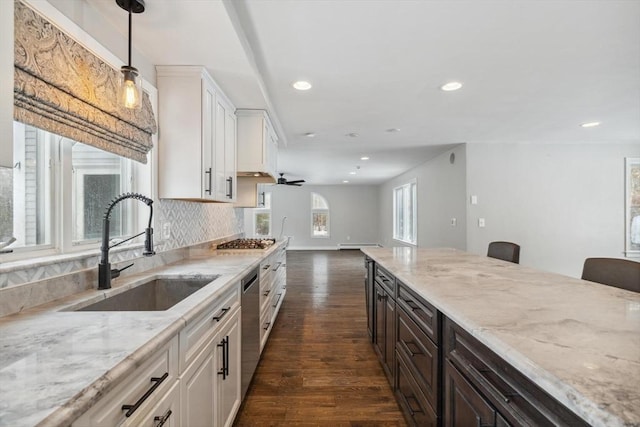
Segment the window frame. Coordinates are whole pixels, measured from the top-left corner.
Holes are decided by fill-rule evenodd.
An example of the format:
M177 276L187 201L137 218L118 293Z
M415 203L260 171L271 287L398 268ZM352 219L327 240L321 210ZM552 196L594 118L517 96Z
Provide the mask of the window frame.
M51 257L52 263L60 255L88 251L92 255L99 253L100 241L76 245L72 244L73 215L72 210L72 195L71 156L63 148L59 147L54 152L50 164L54 178L51 184L52 210L53 217L51 244L34 247L16 247L10 254L3 254L3 262L7 262L35 258ZM46 2L29 2L29 6L46 17L49 22L61 28L64 32L107 63L118 69L124 64L121 59L52 5ZM131 161L131 169L132 191L147 195L155 201L159 201L157 175L158 153L158 134L152 135L153 147L147 156L147 164ZM138 203L132 203L133 218L132 229L134 233L145 228L148 220L148 209L144 208ZM142 89L148 93L154 115L157 119L157 108L158 90L148 80L142 77ZM122 248L134 249L143 245L142 237L122 246ZM153 218L152 226L157 229L162 225L158 223L157 209ZM6 135L13 142L16 133ZM156 245L163 241L160 239L155 239Z
M331 237L331 225L330 207L328 202L326 198L320 194L315 192L311 192L310 195L310 230L311 238L327 239ZM314 225L314 216L317 214L322 214L326 215L326 234L320 235L315 234ZM315 196L321 199L326 208L316 208L314 202Z
M253 209L253 232L256 237L268 237L273 235L272 232L273 231L271 203L272 199L272 192L268 191L264 191L264 207L256 208ZM269 214L268 227L268 234L259 234L257 231L257 224L258 226L257 216L261 214Z
M417 180L414 179L404 184L393 188L392 199L392 208L393 212L392 221L392 229L393 239L400 242L414 246L418 245L417 220L418 215L417 190ZM402 206L398 206L400 195L402 196ZM402 222L399 222L399 213L402 217ZM405 227L410 223L410 227Z

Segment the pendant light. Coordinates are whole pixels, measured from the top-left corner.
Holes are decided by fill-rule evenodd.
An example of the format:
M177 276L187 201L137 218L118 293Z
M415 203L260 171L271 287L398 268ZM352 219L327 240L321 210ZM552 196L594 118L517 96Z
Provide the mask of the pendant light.
M145 9L144 0L116 0L117 5L128 12L128 65L121 66L121 75L119 80L118 95L118 103L123 106L130 109L140 109L142 104L142 88L138 70L131 65L132 23L132 13L143 13Z

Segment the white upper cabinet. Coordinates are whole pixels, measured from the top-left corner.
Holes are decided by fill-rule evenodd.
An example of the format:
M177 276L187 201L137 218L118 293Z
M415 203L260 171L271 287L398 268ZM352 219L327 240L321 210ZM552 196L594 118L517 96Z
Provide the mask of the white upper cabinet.
M159 158L158 177L160 198L195 200L218 202L235 202L236 184L236 127L235 108L204 68L199 66L156 66L159 103Z
M238 109L236 112L238 124L237 123L238 133L237 137L238 149L238 176L249 176L257 174L266 174L275 179L277 176L277 161L278 139L266 111L260 110Z

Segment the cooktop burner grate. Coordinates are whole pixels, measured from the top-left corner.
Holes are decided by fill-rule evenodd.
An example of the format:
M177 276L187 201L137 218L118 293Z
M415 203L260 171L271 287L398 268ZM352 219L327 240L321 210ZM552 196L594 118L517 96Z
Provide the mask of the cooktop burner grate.
M244 238L242 239L237 239L232 241L226 242L217 246L217 249L265 249L269 247L275 243L275 239L252 239Z

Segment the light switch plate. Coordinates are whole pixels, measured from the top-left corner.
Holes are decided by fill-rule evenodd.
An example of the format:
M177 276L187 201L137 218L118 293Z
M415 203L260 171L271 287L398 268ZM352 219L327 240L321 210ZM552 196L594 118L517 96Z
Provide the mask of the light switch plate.
M171 238L171 223L169 222L167 222L163 224L162 232L162 236L163 240L167 240Z
M485 219L483 218L479 218L478 221L478 227L482 228L485 227Z
M478 203L478 199L477 195L473 195L470 197L470 201L471 205L477 205Z

